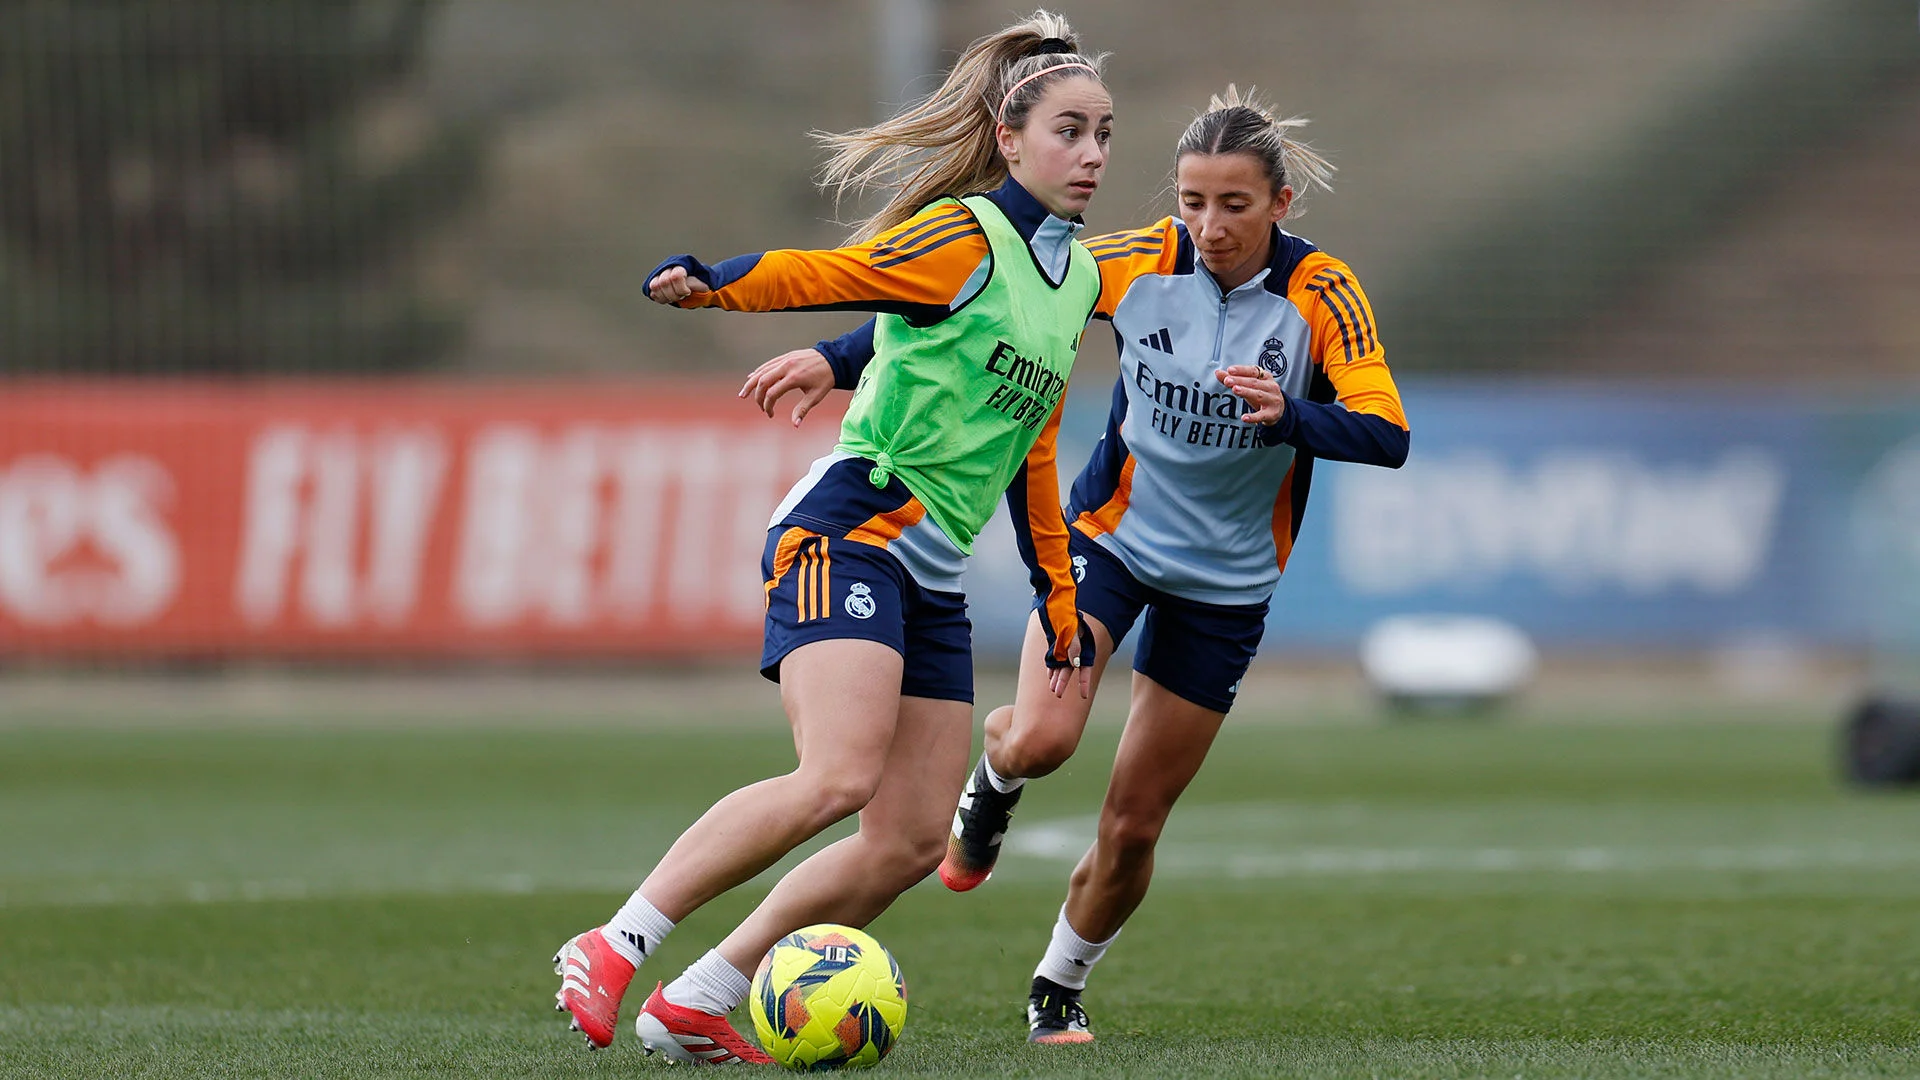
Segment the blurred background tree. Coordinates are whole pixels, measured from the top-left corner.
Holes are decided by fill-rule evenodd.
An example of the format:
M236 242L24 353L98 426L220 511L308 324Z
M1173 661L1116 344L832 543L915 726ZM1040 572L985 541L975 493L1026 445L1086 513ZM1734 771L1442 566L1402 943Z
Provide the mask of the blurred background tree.
M423 239L459 209L477 181L481 144L475 129L439 123L409 86L437 3L427 0L0 0L0 372L87 371L120 373L385 371L429 365L458 340L459 306L426 285Z

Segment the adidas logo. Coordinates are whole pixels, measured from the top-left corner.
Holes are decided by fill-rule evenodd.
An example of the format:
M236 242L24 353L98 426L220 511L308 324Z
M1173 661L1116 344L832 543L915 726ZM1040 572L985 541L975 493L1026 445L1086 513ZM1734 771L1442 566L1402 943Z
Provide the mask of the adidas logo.
M1141 345L1170 354L1173 353L1169 328L1163 327L1153 333L1138 340Z

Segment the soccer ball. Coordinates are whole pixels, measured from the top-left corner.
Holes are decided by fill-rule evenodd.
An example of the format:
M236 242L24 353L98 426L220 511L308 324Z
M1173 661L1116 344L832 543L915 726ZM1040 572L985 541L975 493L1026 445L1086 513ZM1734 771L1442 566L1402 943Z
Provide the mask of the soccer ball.
M897 963L875 939L860 930L841 925L823 924L806 927L784 938L769 951L755 974L750 995L752 1019L760 1041L770 1056L791 1070L813 1070L872 1066L885 1056L899 1037L906 1018L906 988Z

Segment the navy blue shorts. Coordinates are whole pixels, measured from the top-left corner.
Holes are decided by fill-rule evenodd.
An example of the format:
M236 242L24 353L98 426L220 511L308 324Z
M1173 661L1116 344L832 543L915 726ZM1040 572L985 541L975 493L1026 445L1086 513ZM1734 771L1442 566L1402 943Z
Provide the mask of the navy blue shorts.
M901 695L973 703L974 697L971 633L964 594L931 591L921 587L886 549L862 542L828 537L797 526L777 526L770 530L761 563L767 599L761 674L778 683L780 662L794 649L814 641L852 638L875 641L898 651L904 659Z
M1117 645L1124 638L1144 609L1146 615L1135 651L1134 668L1185 700L1222 713L1228 712L1263 636L1269 603L1229 606L1202 603L1177 597L1140 583L1118 558L1076 529L1070 528L1070 548L1077 580L1078 609L1103 623Z

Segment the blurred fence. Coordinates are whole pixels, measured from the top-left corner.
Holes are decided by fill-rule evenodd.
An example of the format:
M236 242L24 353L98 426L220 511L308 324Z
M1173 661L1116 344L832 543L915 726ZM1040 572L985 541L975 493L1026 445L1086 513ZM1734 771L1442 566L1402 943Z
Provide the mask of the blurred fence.
M663 256L687 249L709 256L839 241L834 205L809 182L821 156L808 131L856 127L902 97L898 26L884 0L825 0L800 6L717 0L693 8L626 0L11 0L0 4L0 373L276 373L693 371L742 363L846 327L832 315L760 320L647 312L638 279ZM1313 193L1298 230L1354 266L1372 294L1400 370L1661 371L1793 375L1806 348L1833 348L1822 372L1903 370L1920 344L1920 322L1898 312L1920 275L1920 227L1894 193L1919 170L1920 48L1911 0L1682 0L1630 12L1568 0L1465 0L1446 8L1404 0L1283 9L1253 0L1196 0L1181 17L1207 38L1206 50L1169 48L1162 5L1122 0L1071 13L1092 47L1108 51L1119 122L1115 153L1088 224L1101 233L1165 216L1171 144L1187 119L1228 81L1256 85L1284 111L1313 117L1312 138L1340 167L1336 193ZM912 0L928 39L914 57L942 65L969 39L1003 25L1011 9L990 0ZM1819 272L1822 300L1785 315L1773 294L1794 284L1775 264Z
M438 125L411 93L435 4L422 0L193 0L70 3L0 3L0 372L218 373L388 371L432 365L456 343L460 313L422 280L423 238L457 212L478 181L482 147L476 131Z

